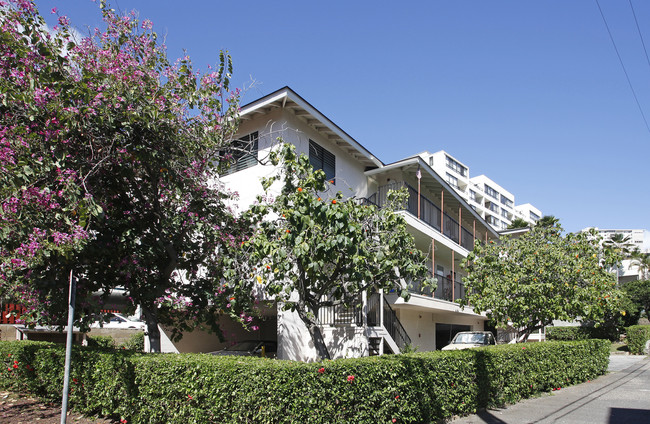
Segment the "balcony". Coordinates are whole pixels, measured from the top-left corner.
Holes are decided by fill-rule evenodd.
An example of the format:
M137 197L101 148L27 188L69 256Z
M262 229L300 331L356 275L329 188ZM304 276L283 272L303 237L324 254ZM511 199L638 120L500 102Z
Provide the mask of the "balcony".
M442 214L443 226L443 231L441 232L441 209L429 199L423 195L420 196L420 212L418 215L418 191L414 188L405 182L396 182L379 187L377 192L372 195L366 200L382 208L387 202L387 195L390 190L398 190L402 188L406 188L409 195L407 201L403 204L399 210L405 211L411 214L415 217L469 251L473 250L474 242L473 233L464 227L460 227L456 220L446 213Z
M465 290L464 283L457 281L452 281L452 279L441 275L436 275L437 281L437 286L435 292L432 293L431 287L422 287L421 282L409 282L408 289L410 293L433 297L433 298L452 302L456 300L463 299L465 296Z

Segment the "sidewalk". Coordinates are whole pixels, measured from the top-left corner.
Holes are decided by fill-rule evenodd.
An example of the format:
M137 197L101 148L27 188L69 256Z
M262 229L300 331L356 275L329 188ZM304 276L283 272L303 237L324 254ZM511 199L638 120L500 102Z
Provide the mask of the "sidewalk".
M502 409L486 410L474 415L453 420L450 424L552 424L650 424L650 359L646 356L610 355L609 373L590 382L562 389L536 398L528 399Z

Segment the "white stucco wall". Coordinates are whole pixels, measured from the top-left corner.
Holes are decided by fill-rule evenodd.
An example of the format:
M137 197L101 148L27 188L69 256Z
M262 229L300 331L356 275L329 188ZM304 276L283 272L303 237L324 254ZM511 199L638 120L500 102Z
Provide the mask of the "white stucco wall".
M312 362L320 360L319 356L306 326L295 312L278 310L278 359ZM363 327L351 326L344 326L338 327L326 326L322 328L324 341L328 349L331 359L368 356L368 341Z
M294 144L298 153L303 153L308 156L310 139L336 156L336 176L335 183L324 196L332 195L340 191L346 197L355 196L366 197L368 193L368 181L364 174L364 167L357 161L331 141L303 122L290 112L281 109L277 109L256 119L245 121L240 125L239 137L257 131L259 139L258 144L258 160L268 164L268 157L271 150L279 147L278 137L282 137L282 141ZM235 189L239 196L237 206L240 210L254 203L258 195L263 194L261 179L270 177L277 174L277 168L269 164L264 165L260 164L220 178L222 182L228 187ZM272 187L271 194L277 194L281 187L279 183Z
M431 311L408 309L403 308L397 311L398 317L404 328L411 339L412 346L421 352L436 350L436 324L470 325L472 331L482 331L484 328L484 322L485 318L474 315L467 314L449 313L448 314Z

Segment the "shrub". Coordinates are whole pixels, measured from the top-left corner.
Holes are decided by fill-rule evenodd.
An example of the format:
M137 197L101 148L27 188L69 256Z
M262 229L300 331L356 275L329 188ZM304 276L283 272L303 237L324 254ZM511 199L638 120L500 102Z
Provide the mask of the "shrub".
M638 325L634 326L627 327L627 345L630 353L635 354L642 354L646 344L650 339L650 325Z
M506 345L452 352L429 352L307 363L244 357L223 357L200 354L163 355L139 354L123 350L105 351L87 348L74 349L72 375L77 381L72 385L71 405L81 412L124 417L130 423L158 422L179 423L193 422L254 423L321 423L342 422L371 423L396 421L410 423L433 422L453 416L471 413L482 407L503 405L537 393L585 381L606 372L609 354L609 342L601 340ZM31 344L29 348L19 346L22 342L2 342L0 346L0 356L11 369L11 359L6 353L32 359L36 373L21 372L9 382L25 381L46 398L56 400L60 397L64 354L63 346ZM3 377L0 386L9 385Z
M608 327L571 326L559 326L557 327L546 327L546 336L547 340L566 341L584 340L593 339L602 339L617 340L619 336L616 330Z
M114 339L110 336L87 336L87 342L89 347L95 347L99 348L110 349L115 348L115 343Z
M144 332L138 332L133 334L132 334L128 340L120 345L120 348L134 351L139 352L144 352Z

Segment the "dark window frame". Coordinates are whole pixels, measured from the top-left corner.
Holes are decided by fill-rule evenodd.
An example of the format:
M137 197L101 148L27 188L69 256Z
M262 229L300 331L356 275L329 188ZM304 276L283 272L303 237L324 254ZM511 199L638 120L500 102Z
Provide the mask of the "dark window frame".
M222 176L230 175L237 172L250 168L258 164L259 138L258 132L255 131L233 141L231 157L229 160L232 164L226 170L222 172Z
M332 153L317 143L310 139L309 142L309 160L314 170L321 170L325 172L326 179L335 185L336 181L336 156Z

